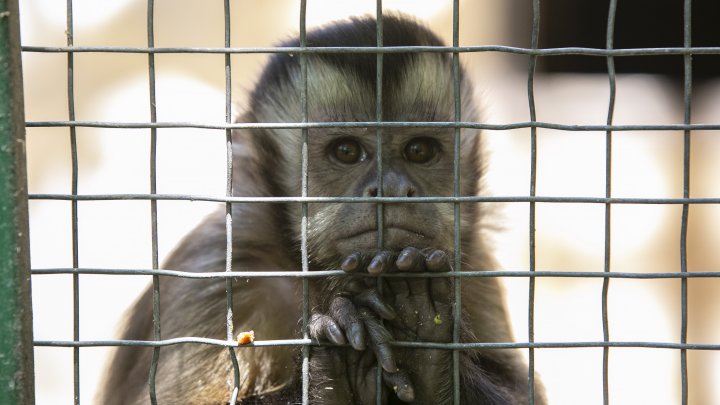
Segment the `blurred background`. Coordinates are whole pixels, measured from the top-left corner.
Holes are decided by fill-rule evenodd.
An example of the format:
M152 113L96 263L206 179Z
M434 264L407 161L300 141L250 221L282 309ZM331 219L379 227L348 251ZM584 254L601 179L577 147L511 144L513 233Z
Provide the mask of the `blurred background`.
M127 53L75 53L75 118L86 121L149 122L148 55ZM81 267L151 268L150 203L145 201L79 202L79 261ZM605 58L592 57L542 57L534 87L538 121L568 124L606 124L610 91ZM679 131L615 132L612 153L612 196L650 198L682 197L683 132ZM158 54L156 58L158 122L225 123L224 55ZM149 193L150 130L78 128L79 194ZM612 207L611 270L621 272L679 272L681 205L616 205ZM604 271L604 204L536 204L536 270ZM538 138L537 196L605 197L605 133L539 130ZM682 56L630 58L619 63L614 124L679 124L683 123ZM680 280L611 280L608 299L610 339L617 341L680 342ZM225 135L223 130L159 129L158 134L158 192L223 196L225 192ZM602 279L538 278L535 297L535 341L542 342L602 341L601 305ZM615 348L610 350L609 383L611 404L680 404L680 355L678 350ZM460 55L474 83L484 122L498 124L529 121L527 86L527 56L486 52ZM74 0L74 45L147 47L147 2L142 0ZM537 349L534 356L551 404L602 404L602 348L574 349ZM460 44L530 46L531 2L520 0L460 0ZM155 47L223 47L223 2L160 0L155 2ZM124 311L151 279L142 276L81 276L80 338L84 340L113 339ZM619 2L615 47L682 46L682 1ZM232 47L267 47L299 32L299 0L233 0L232 7ZM67 57L64 53L23 53L27 121L68 120ZM581 46L605 47L607 1L579 7L571 0L543 2L540 47ZM530 130L486 131L488 169L485 192L498 196L527 196L530 183ZM29 187L31 193L71 193L70 134L68 128L27 128ZM30 200L32 267L37 268L72 267L71 213L68 201ZM35 340L72 340L72 280L70 275L32 276ZM529 269L528 203L498 204L492 237L503 270ZM689 279L688 343L720 344L720 278ZM23 46L66 46L66 3L55 0L20 0ZM719 271L720 205L696 205L689 210L688 267L689 271ZM72 404L72 349L39 347L35 349L37 404ZM720 197L720 132L695 130L692 135L691 192L692 197ZM206 215L221 206L210 202L158 202L160 261ZM717 56L696 57L691 122L714 124L720 122L720 69ZM690 404L720 404L720 352L688 351ZM384 0L385 13L395 9L418 17L450 43L452 36L452 0ZM352 15L375 13L375 1L310 0L307 12L308 28ZM233 101L239 114L267 55L232 55ZM527 341L528 280L520 278L503 279L517 342ZM81 402L91 404L109 348L84 348L80 350ZM719 25L708 23L718 12L716 3L695 0L693 45L720 46Z

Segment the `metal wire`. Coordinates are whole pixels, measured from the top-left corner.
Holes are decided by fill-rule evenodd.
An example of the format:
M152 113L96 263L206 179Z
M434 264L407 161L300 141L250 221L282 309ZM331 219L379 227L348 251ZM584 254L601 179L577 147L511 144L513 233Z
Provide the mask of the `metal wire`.
M228 273L232 272L233 252L233 234L232 211L232 203L228 202L225 205L226 245L226 262L225 271ZM225 53L225 95L226 123L231 123L233 119L232 108L232 84L231 53ZM226 128L226 196L231 197L233 193L233 153L232 130ZM226 337L227 341L233 341L234 318L233 313L233 279L227 277L225 281L226 287ZM236 403L240 387L240 370L237 357L233 347L229 347L228 350L233 369L233 385L230 397L230 404ZM224 0L224 9L225 48L229 48L231 44L231 33L230 0Z
M684 58L684 123L688 125L691 121L692 75L692 55L686 54ZM682 208L680 243L680 269L681 273L687 273L687 243L689 208L689 204L685 203ZM683 159L683 198L690 198L690 151L691 131L687 128L684 132ZM681 344L687 343L688 307L688 287L686 278L681 278L681 321L680 340ZM683 348L680 352L681 382L681 400L683 405L687 405L688 399L687 350ZM691 43L691 0L684 0L684 24L683 43L687 48Z
M301 267L303 273L309 274L309 260L307 239L308 235L308 202L302 202L301 207ZM306 54L300 54L301 84L300 94L302 114L302 122L306 124L309 120L308 99L308 66ZM308 197L308 167L309 163L308 150L308 128L302 128L301 194L302 197ZM309 394L310 387L309 378L309 371L310 351L309 346L302 346L302 405L309 405ZM303 278L302 285L303 294L302 327L303 336L305 340L309 339L309 318L310 314L309 293L309 284L307 278ZM300 31L299 37L301 49L307 46L306 31L307 0L301 0L299 17Z
M605 131L671 131L700 130L720 130L720 124L642 124L620 125L581 125L561 124L538 121L532 121L503 124L493 124L473 122L413 122L403 121L391 122L387 121L380 123L374 121L362 122L317 122L295 123L257 123L211 124L186 122L126 123L91 121L72 121L30 121L26 123L26 127L72 127L142 129L147 128L185 128L208 129L289 129L326 128L469 128L499 131L530 128L538 128L578 132Z
M74 121L75 117L74 76L74 54L67 53L67 84L68 106L68 120ZM76 127L70 126L71 163L72 167L71 194L78 195L78 153ZM79 294L80 286L78 274L74 274L72 279L73 291L73 341L79 341L80 319L80 303ZM72 239L72 255L73 267L79 267L78 218L78 200L72 200L71 205ZM80 358L79 347L74 347L73 352L73 379L74 401L76 405L80 403ZM74 40L73 19L73 5L72 0L66 0L66 34L68 47L73 47Z
M461 273L423 273L401 274L387 274L382 277L391 278L397 277L406 278L424 278L503 277L521 277L578 278L612 278L635 279L674 279L711 278L720 276L720 271L696 271L684 273L670 272L647 273L641 272L617 272L607 273L595 271L512 271L484 270L482 271L465 271ZM345 274L345 272L338 270L314 271L306 273L294 271L270 271L212 272L201 273L173 270L97 268L44 268L31 270L33 275L67 274L144 275L156 275L174 277L198 279L223 278L271 278L275 277L292 278L320 278ZM370 275L358 274L353 277L375 277Z
M614 57L607 56L607 65L609 84L609 95L607 119L606 123L612 126L616 97L616 76ZM604 273L610 273L611 269L611 216L612 206L609 202L605 205L604 254ZM606 198L611 198L612 192L612 131L608 129L606 133L605 194ZM602 319L603 341L610 342L608 304L608 297L610 282L610 278L606 276L603 280L602 295ZM616 0L610 0L606 33L606 49L613 49L616 6ZM603 371L603 405L609 405L609 363L610 351L608 347L604 347L602 367Z
M300 202L315 203L327 203L331 202L350 203L373 203L377 202L392 203L426 203L433 202L444 203L465 202L508 203L521 203L525 202L544 203L617 204L716 204L720 203L720 198L658 198L582 197L526 196L474 196L442 197L438 196L409 198L403 197L264 197L229 197L177 194L90 194L78 195L56 194L31 194L28 198L39 200L75 200L80 201L121 200L166 200L247 203L260 203L264 202L279 203L296 203Z
M453 273L460 273L462 260L460 224L460 204L456 202L453 205L454 216L453 221L453 242L454 254ZM454 107L454 121L457 122L462 120L459 57L459 53L455 52L452 56L452 72ZM453 343L460 343L460 331L462 311L462 297L461 293L462 283L461 278L455 278L454 285L453 330ZM460 127L455 127L453 137L453 196L457 198L460 194L460 139L461 131ZM461 400L460 389L460 353L456 349L452 354L453 386L453 404L459 405ZM459 46L459 0L453 0L453 47Z
M162 339L160 312L160 280L158 275L153 275L152 286L153 314L153 334L156 341ZM155 123L157 119L156 98L155 63L154 53L148 53L148 70L150 121ZM151 144L150 151L150 195L157 193L157 128L150 128L151 135L150 140ZM151 217L152 263L153 269L159 268L158 247L157 208L157 200L151 200ZM157 405L156 378L160 352L160 347L154 347L148 377L149 395L151 404ZM154 47L154 0L147 0L147 26L148 48Z
M224 54L228 53L251 54L276 54L281 53L304 54L353 53L368 53L372 54L381 53L463 53L496 52L534 56L551 56L572 55L599 56L603 57L612 56L618 57L639 56L698 55L720 55L720 47L673 47L609 49L581 47L544 48L540 49L492 45L482 46L464 46L460 47L438 46L403 46L378 48L374 47L258 47L232 48L186 47L145 48L141 47L87 46L72 47L32 46L22 46L22 52L61 53L84 53L88 52L99 53L165 53Z
M620 341L602 342L598 341L578 342L505 342L498 343L488 342L454 343L439 343L408 341L392 341L390 346L412 348L448 350L506 349L554 349L577 348L642 348L710 351L720 350L720 344L688 344L664 342L648 342ZM226 340L195 337L182 337L157 341L135 340L96 340L70 341L36 340L33 345L40 347L104 347L121 346L144 347L161 347L182 344L202 344L223 347L238 347L246 350L253 347L308 346L327 346L308 339L264 340L245 345L239 346L234 342L230 342Z
M531 147L530 156L530 185L529 196L534 197L536 193L537 167L537 127L530 127L530 134ZM535 258L535 246L536 242L535 231L535 225L536 203L532 200L529 205L529 270L532 275L536 267ZM531 55L529 59L527 92L528 97L530 120L536 122L536 113L534 95L534 78L537 61L537 56ZM534 343L534 317L535 295L535 277L530 275L528 286L528 342ZM528 404L534 405L535 399L535 366L534 347L529 347L528 352ZM531 45L533 49L538 49L540 17L540 0L533 0L532 34Z
M383 174L384 170L383 163L384 154L383 149L383 127L377 127L375 131L376 133L376 183L377 189L376 196L381 198L384 194L384 178ZM375 117L377 122L383 122L383 66L384 58L382 53L377 53L376 58L376 110ZM380 202L376 204L377 230L377 244L378 250L383 251L385 244L385 218L384 203ZM383 48L383 6L381 0L376 0L376 47L380 49ZM375 401L377 405L382 405L383 397L383 371L378 358L377 362L375 380L375 390L376 396ZM381 277L376 280L376 288L381 296L383 292L383 283Z

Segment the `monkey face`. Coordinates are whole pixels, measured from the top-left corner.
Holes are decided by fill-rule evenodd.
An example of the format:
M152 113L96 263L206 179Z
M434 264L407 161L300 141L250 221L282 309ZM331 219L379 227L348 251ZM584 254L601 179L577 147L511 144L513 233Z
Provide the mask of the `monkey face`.
M312 128L308 130L308 195L326 197L400 197L407 198L452 196L454 191L453 172L454 131L450 129L430 128L386 128L382 130L382 150L378 149L376 128L341 128ZM308 246L311 259L316 263L331 266L352 252L382 249L399 250L408 246L453 250L454 209L452 203L419 203L411 202L385 203L379 221L377 204L367 203L313 203L308 206ZM452 76L447 61L437 55L424 55L405 62L405 73L396 75L400 81L389 85L383 100L383 115L386 121L443 122L453 121ZM372 85L355 71L342 69L324 60L312 60L308 67L308 122L370 122L375 120L375 92ZM279 184L285 195L301 195L302 132L293 128L269 132L268 138L277 140ZM265 95L269 101L255 112L260 122L301 122L302 118L297 100L298 78L291 75L291 82L269 89ZM477 179L477 131L464 128L461 132L460 170L461 174L460 195L474 195ZM295 207L290 214L289 222L295 225L292 230L296 240L300 238L299 208ZM466 207L461 228L466 229L474 222L473 208ZM463 119L471 121L474 109L470 103L463 107ZM378 178L378 160L382 161L382 178ZM471 100L466 87L464 99Z
M382 133L382 151L378 150L375 128L309 128L308 133L308 196L374 197L378 196L406 198L452 196L454 191L453 170L454 130L444 128L383 128ZM252 115L259 122L337 122L371 122L377 120L376 56L365 54L307 55L307 78L302 77L298 58L286 55L277 55L267 67L254 93ZM311 261L331 266L350 253L363 250L418 248L431 247L448 250L453 248L454 207L452 203L419 203L409 202L385 203L379 219L377 203L313 203L308 206L308 245ZM455 120L452 65L448 55L427 53L423 54L389 54L384 56L383 68L382 119L391 122L447 122ZM301 196L302 132L296 129L269 130L266 139L275 143L278 184L283 195ZM460 195L474 194L479 176L477 131L464 128L461 132L460 170L461 174ZM474 121L474 109L469 83L461 80L462 121ZM289 211L289 222L296 241L300 239L299 206ZM469 206L464 209L462 227L465 231L474 221L474 210ZM306 91L307 111L303 111L300 94ZM382 178L378 179L378 161L382 161Z
M382 227L383 249L400 250L408 246L420 248L430 247L451 250L453 246L453 204L446 203L411 202L414 197L453 196L453 130L430 130L413 128L384 130L382 137L382 178L378 177L377 138L375 129L329 130L312 131L309 137L308 195L315 196L375 197L379 196L408 198L408 202L383 203L382 218L379 222L377 203L314 203L309 205L308 237L311 256L321 262L331 262L358 251L373 251L379 248L380 227Z

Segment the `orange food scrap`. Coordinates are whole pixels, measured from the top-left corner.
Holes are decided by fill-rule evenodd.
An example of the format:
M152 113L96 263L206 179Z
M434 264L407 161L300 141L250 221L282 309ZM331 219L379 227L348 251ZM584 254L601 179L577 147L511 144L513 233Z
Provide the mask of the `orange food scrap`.
M255 336L254 332L255 331L252 330L248 331L240 332L237 337L237 341L239 345L245 345L254 342Z

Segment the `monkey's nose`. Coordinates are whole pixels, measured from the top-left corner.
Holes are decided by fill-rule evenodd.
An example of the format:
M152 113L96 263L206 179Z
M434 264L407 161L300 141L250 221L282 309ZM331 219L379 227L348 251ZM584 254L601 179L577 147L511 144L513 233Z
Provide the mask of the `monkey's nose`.
M414 185L407 177L393 172L388 172L383 178L383 191L382 195L386 197L414 197L416 194L416 189ZM365 196L374 197L378 197L378 188L377 184L373 184L365 189Z

